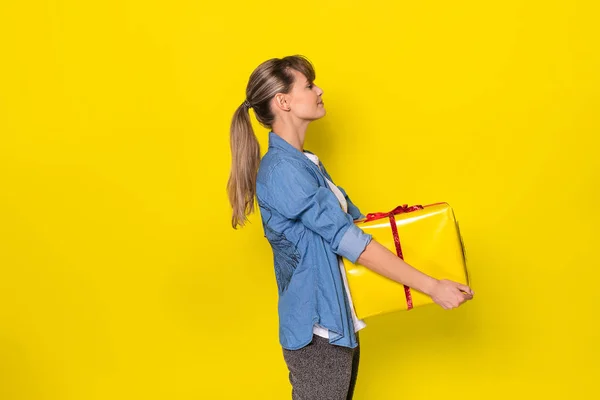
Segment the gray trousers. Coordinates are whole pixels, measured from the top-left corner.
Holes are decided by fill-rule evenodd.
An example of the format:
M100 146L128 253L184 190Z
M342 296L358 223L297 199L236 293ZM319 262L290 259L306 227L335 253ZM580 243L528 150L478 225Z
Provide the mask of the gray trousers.
M292 385L292 400L351 400L356 382L360 357L360 345L353 349L329 344L329 340L313 334L313 340L309 345L297 350L289 350L283 349L283 355L289 371L289 378Z

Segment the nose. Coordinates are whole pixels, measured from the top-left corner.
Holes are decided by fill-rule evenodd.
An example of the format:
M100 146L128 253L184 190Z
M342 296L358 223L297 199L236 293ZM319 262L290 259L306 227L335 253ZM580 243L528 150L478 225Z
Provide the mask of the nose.
M321 95L325 92L318 86L316 86L318 96L323 96Z

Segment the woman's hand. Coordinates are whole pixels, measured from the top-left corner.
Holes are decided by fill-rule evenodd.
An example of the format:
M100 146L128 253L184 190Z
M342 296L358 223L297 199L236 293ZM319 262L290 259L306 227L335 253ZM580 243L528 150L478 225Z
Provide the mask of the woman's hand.
M429 294L435 303L446 309L451 309L456 308L466 301L472 299L474 294L472 290L468 286L449 280L438 280L432 287Z

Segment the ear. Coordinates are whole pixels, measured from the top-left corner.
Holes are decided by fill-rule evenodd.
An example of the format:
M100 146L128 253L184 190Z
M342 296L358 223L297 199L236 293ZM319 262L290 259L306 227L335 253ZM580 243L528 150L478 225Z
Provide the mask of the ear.
M283 111L290 111L290 102L289 95L282 93L277 93L274 97L273 101L276 107L277 107Z

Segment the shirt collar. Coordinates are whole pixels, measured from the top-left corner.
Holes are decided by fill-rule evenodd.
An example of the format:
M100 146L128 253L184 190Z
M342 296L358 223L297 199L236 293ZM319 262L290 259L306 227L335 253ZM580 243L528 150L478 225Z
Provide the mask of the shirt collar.
M305 154L294 147L278 135L271 130L269 133L269 148L276 148L286 152L302 160L313 168L315 168L320 171L320 165L315 165ZM313 155L315 154L305 149L304 148L304 152ZM321 164L320 161L319 159L319 164Z

